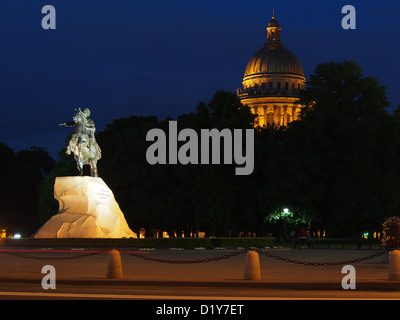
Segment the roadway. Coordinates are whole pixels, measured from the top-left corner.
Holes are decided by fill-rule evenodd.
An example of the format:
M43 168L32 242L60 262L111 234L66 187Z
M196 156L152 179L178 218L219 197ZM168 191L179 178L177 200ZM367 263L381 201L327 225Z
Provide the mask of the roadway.
M314 266L290 263L260 254L262 281L249 281L243 280L245 253L215 261L211 258L232 254L236 250L179 250L175 251L155 250L140 253L145 257L161 259L186 261L208 259L212 261L202 263L176 264L146 260L122 253L123 279L112 281L106 278L108 253L101 253L75 259L68 259L79 255L81 251L65 252L17 252L1 252L0 275L0 299L33 299L37 300L48 299L96 299L119 300L123 299L160 301L165 300L286 300L309 299L313 300L336 299L400 299L400 281L387 281L388 269L388 257L387 253L369 260L355 263L357 290L342 290L341 281L344 276L341 271L342 266ZM374 250L332 250L319 249L297 250L269 250L282 258L313 262L335 262L361 258L380 251ZM56 289L43 290L41 283L44 276L41 272L43 265L53 265L56 271Z
M65 285L58 285L55 290L43 290L40 285L16 283L1 284L0 300L144 300L167 301L176 300L183 301L187 300L202 301L216 301L220 300L233 302L237 301L278 300L396 300L400 299L400 291L368 291L346 290L293 290L287 289L283 290L256 288L239 288L204 287L148 286L129 286L111 285L107 286L97 285L89 286Z

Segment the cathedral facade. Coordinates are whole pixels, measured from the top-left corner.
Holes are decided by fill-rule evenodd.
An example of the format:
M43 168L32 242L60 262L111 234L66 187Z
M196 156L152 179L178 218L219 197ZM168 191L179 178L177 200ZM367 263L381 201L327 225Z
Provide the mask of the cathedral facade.
M248 105L253 113L257 116L255 120L255 126L265 126L274 124L280 126L285 126L292 121L299 119L299 113L302 106L297 103L299 96L299 92L304 89L305 83L305 78L302 66L298 58L289 50L285 48L281 40L281 28L274 15L267 27L267 41L263 48L256 52L247 64L244 74L243 83L243 89L238 89L238 94L243 105Z

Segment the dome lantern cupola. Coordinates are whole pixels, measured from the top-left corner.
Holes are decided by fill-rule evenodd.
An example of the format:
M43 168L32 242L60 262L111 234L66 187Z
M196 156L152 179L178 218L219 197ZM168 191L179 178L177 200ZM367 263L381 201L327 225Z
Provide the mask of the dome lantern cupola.
M266 29L267 29L267 41L266 45L282 45L282 44L280 40L280 34L281 28L278 22L275 18L274 11L273 14L272 19L269 23Z

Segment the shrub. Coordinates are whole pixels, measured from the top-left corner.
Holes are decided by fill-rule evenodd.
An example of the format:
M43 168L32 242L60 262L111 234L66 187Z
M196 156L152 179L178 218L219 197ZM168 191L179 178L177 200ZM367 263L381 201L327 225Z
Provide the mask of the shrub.
M385 249L390 250L396 250L400 249L400 218L398 217L391 217L385 221L382 226L383 226L383 230L382 245Z

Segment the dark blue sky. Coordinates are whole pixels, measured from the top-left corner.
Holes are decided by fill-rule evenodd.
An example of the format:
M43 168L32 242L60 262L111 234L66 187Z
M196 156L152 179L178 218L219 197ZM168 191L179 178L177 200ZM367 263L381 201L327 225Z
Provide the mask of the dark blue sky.
M2 2L0 6L0 80L0 99L2 114L0 118L0 141L7 144L16 151L35 145L47 147L53 158L64 145L66 137L71 129L59 127L57 123L71 121L75 107L89 107L99 131L112 120L133 115L156 115L161 119L193 111L200 100L208 102L217 89L234 90L240 87L245 67L251 56L266 43L266 27L272 16L272 7L282 28L282 40L286 47L296 54L302 63L306 76L313 72L316 65L326 61L356 60L362 67L365 75L376 77L388 88L387 93L393 107L400 103L397 76L399 69L400 5L398 1L293 1L175 0L171 1L99 0L15 0ZM341 26L341 7L350 3L357 9L357 29L344 31ZM42 7L47 4L56 7L56 30L42 30Z

